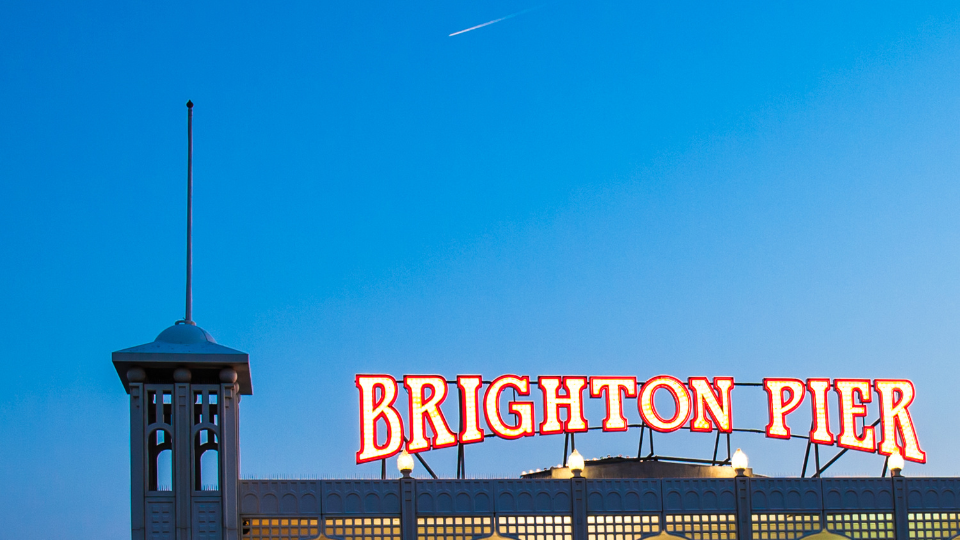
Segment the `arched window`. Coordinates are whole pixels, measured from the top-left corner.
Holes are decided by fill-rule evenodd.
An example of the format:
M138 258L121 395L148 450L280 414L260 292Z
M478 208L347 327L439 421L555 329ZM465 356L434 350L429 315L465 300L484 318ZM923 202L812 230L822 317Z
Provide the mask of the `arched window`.
M193 411L194 433L194 491L220 491L219 434L219 409L218 390L217 386L197 385L194 389L194 407Z
M172 436L165 429L155 429L148 438L149 473L148 478L150 491L173 491L173 455Z
M201 430L196 434L195 449L196 462L195 467L195 491L219 491L219 441L217 435L211 430Z

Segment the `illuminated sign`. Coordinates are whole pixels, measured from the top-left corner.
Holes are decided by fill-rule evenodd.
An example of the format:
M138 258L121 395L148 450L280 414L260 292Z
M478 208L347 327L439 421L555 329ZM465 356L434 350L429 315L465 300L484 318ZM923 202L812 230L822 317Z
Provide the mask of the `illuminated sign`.
M509 439L539 435L584 432L591 428L584 414L584 395L604 402L606 413L599 430L615 432L627 431L629 425L624 412L627 406L636 408L643 426L662 433L686 429L695 432L733 432L731 393L735 385L733 377L691 377L685 382L665 374L642 382L633 377L541 376L533 382L529 376L503 375L487 382L479 375L460 375L452 382L439 375L405 375L399 383L392 375L356 375L360 409L360 448L356 455L357 463L386 459L405 449L411 453L484 441L486 436ZM812 379L768 378L761 383L767 399L768 422L764 431L766 437L784 439L795 437L787 421L809 397L811 415L810 432L802 436L818 444L889 455L898 452L907 460L926 463L908 407L916 397L912 381L891 379ZM454 432L441 407L450 398L451 386L456 390L459 416L458 432ZM866 425L867 408L876 393L880 417L878 424ZM401 383L408 394L406 420L396 404ZM836 398L839 431L833 431L830 424L831 392ZM540 395L532 394L535 385Z

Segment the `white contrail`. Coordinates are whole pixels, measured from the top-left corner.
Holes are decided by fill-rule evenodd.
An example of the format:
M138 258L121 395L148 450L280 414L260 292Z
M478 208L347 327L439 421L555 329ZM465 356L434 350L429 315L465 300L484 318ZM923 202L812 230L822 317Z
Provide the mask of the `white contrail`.
M540 5L520 11L488 22L483 23L479 25L449 34L448 38L450 37L474 30L511 18L518 16L543 7L544 6Z

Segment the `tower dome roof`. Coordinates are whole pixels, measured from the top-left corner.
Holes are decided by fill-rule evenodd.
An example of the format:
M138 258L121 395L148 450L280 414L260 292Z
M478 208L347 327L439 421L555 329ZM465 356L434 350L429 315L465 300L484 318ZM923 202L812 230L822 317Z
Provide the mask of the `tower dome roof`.
M215 339L207 332L195 324L179 322L178 323L166 329L157 336L154 342L161 342L175 344L191 344L207 342L216 344Z
M128 373L131 368L139 368L146 371L147 380L155 384L168 384L174 381L174 372L180 368L186 368L192 371L194 384L220 384L220 370L230 367L235 371L240 394L247 395L252 394L252 385L250 373L249 358L246 353L218 344L210 334L196 325L180 321L159 334L154 341L118 351L113 353L113 362L120 378L128 392L130 391Z

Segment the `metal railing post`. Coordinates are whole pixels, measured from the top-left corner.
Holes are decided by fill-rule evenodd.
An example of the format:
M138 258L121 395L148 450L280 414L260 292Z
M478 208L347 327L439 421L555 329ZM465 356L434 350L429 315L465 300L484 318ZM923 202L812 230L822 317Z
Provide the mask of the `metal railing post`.
M894 496L893 498L894 510L894 519L895 537L899 540L905 540L909 538L909 517L907 503L907 492L906 479L901 476L892 476L891 478Z
M417 536L416 494L416 481L412 478L400 478L401 509L401 540L416 540Z
M587 540L587 503L586 478L580 477L572 477L571 481L572 520L573 530L573 540Z
M738 476L734 478L736 488L737 536L737 540L752 540L751 507L749 477L743 476Z

